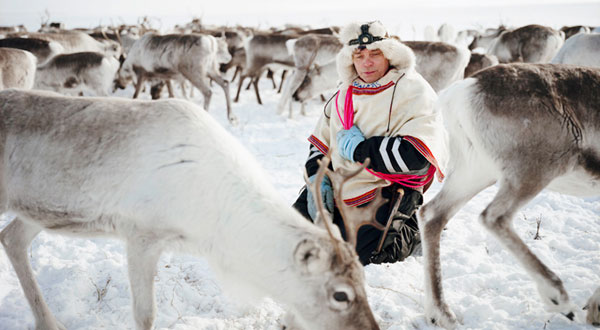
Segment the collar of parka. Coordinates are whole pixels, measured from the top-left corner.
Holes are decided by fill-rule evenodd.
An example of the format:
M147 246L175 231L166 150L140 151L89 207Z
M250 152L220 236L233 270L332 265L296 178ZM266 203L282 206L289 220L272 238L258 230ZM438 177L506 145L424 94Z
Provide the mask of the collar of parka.
M369 27L368 32L375 37L380 37L383 39L366 45L361 45L361 47L365 47L370 50L376 49L380 49L389 62L394 68L401 70L414 67L415 63L415 56L412 50L394 37L390 37L385 28L379 21L367 23ZM365 23L349 23L341 30L338 37L343 46L336 58L337 69L339 77L343 85L348 86L358 75L354 67L352 57L354 50L358 48L358 44L349 45L350 41L359 38L363 33L362 27Z

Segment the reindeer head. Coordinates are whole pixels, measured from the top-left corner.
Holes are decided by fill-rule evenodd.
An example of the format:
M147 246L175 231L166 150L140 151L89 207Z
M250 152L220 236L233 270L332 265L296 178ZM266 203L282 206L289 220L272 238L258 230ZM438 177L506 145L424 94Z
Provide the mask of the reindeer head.
M368 303L364 283L365 279L363 269L353 248L349 243L323 236L319 238L308 238L301 241L294 252L294 265L300 270L302 286L302 290L295 298L291 304L293 318L288 320L287 326L293 329L342 329L346 330L357 329L379 329ZM314 304L316 300L320 304Z
M127 60L124 54L121 54L120 59L119 57L120 66L117 72L116 77L114 81L114 92L117 88L121 89L125 89L128 84L133 81L135 74L131 62Z
M222 64L230 62L232 58L232 56L229 51L227 42L226 41L225 37L218 37L220 38L216 38L217 44L217 50L216 57L217 63Z
M104 40L100 41L102 43L104 52L105 55L114 57L115 59L119 59L122 54L122 49L121 45L117 42L116 41L107 39L108 40Z
M368 206L360 208L350 207L344 204L341 197L343 185L346 181L355 176L368 165L369 159L358 171L337 173L328 170L329 156L321 161L315 182L311 185L306 177L307 188L313 190L319 215L316 224L325 228L329 235L317 239L311 238L300 241L294 253L294 262L303 276L302 281L307 283L303 295L306 301L301 297L294 300L296 322L301 328L310 329L379 329L368 303L364 286L364 271L355 252L356 235L361 225L369 223L383 230L381 225L374 220L376 211L384 202L379 189L375 198ZM343 241L337 227L333 226L331 218L322 203L320 187L326 172L334 186L336 202L345 222L349 243ZM321 305L315 306L308 302L320 301Z

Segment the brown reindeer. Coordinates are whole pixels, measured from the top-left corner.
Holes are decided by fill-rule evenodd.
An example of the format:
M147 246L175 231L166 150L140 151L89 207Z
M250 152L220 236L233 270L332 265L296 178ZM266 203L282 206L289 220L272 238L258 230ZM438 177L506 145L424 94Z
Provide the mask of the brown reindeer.
M287 69L294 67L294 61L286 46L286 41L298 37L295 35L264 33L259 33L249 38L245 46L246 65L240 76L237 92L233 102L238 102L243 82L246 78L250 78L255 92L258 104L262 104L258 88L259 77L267 70L274 67L283 67Z

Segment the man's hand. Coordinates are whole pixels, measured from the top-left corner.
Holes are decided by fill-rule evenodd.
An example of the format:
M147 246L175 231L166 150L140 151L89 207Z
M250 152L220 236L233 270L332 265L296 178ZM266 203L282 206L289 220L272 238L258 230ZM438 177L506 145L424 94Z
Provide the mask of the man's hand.
M350 129L346 130L342 130L337 133L337 137L338 151L341 156L347 160L354 161L354 152L356 148L361 142L365 140L364 136L360 130L355 124Z
M334 202L333 193L330 180L327 176L324 176L323 180L321 183L321 191L324 207L331 213L333 213L334 207ZM307 206L308 212L314 223L317 217L317 208L316 203L312 194L311 189L307 188ZM309 178L310 183L313 184L316 177L316 175L314 175Z

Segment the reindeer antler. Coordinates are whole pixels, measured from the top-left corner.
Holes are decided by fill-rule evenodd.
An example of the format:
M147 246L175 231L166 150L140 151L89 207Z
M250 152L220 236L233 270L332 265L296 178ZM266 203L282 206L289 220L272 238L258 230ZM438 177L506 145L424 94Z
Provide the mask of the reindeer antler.
M307 187L313 192L320 220L324 222L327 230L333 239L334 235L328 224L332 223L331 216L324 206L320 186L326 174L332 182L335 202L342 216L344 224L347 239L350 244L356 247L358 230L364 225L372 225L378 229L385 230L385 227L375 220L375 216L377 211L387 200L382 197L380 187L376 188L375 196L373 200L367 205L363 207L355 207L344 204L342 196L343 186L348 180L357 175L369 165L371 159L367 158L361 167L354 171L349 171L341 169L334 171L329 170L330 157L328 155L319 161L320 166L313 184L310 184L305 173L305 179L307 183Z
M367 205L363 207L356 207L347 205L343 200L342 196L343 186L348 180L357 175L367 167L370 162L368 157L361 167L354 171L349 171L341 169L336 172L328 170L328 175L332 183L334 192L334 199L343 219L347 238L350 244L356 247L358 230L364 225L371 225L383 231L385 227L376 221L376 212L387 200L382 197L380 186L376 190L374 199Z
M315 219L315 224L319 225L320 221L322 221L329 235L335 243L340 237L337 238L329 224L334 224L333 223L331 214L326 210L323 203L321 187L321 183L324 179L325 174L328 170L328 166L330 162L330 158L326 156L322 160L318 160L319 165L320 165L313 183L311 184L305 169L304 174L304 178L306 183L307 189L310 189L317 206L317 219ZM337 255L341 255L338 244L334 244Z

